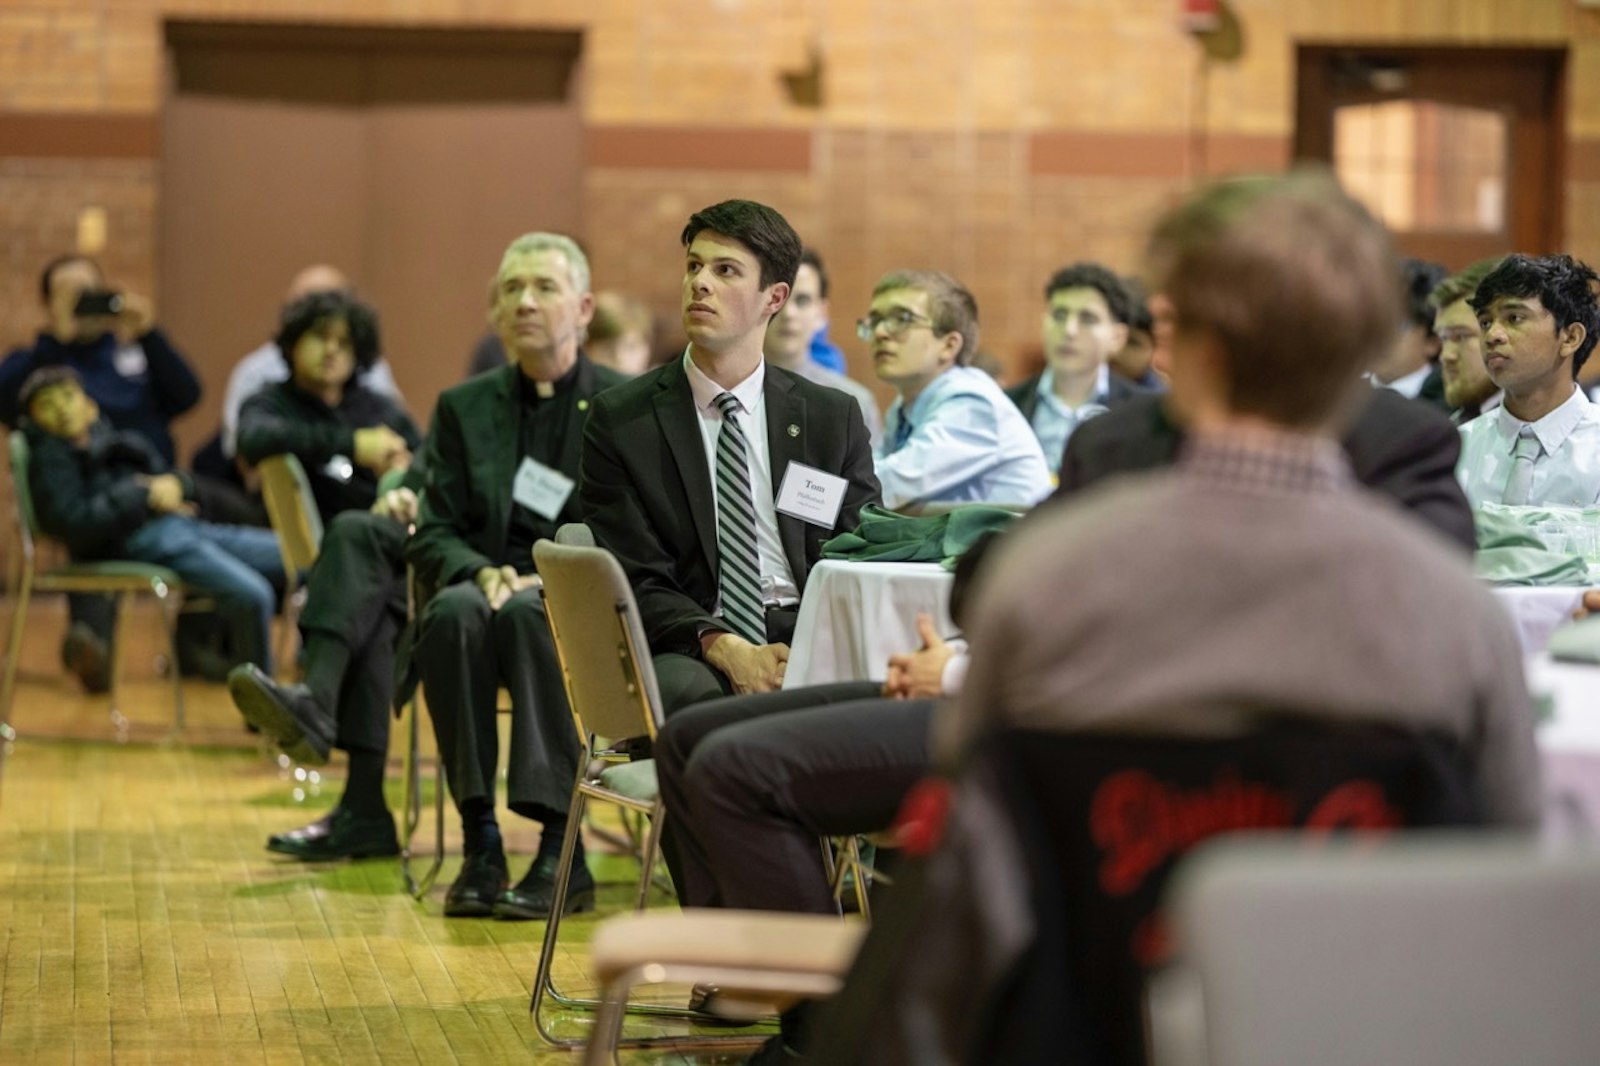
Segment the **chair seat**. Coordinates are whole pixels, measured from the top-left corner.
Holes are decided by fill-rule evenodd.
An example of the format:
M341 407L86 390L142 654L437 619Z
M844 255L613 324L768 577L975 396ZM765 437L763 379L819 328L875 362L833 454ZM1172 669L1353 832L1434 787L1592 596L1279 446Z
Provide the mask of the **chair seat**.
M769 912L690 908L678 912L646 913L610 918L598 928L590 946L591 968L602 984L635 967L665 960L676 965L755 970L804 976L842 976L850 966L867 925L830 916L784 914Z
M601 786L628 798L645 803L653 803L658 794L658 784L655 764L653 758L609 765L599 776Z
M176 572L167 567L156 564L125 560L74 562L42 571L38 576L84 576L102 578L123 577L140 580L159 579L174 584L181 584L181 578Z

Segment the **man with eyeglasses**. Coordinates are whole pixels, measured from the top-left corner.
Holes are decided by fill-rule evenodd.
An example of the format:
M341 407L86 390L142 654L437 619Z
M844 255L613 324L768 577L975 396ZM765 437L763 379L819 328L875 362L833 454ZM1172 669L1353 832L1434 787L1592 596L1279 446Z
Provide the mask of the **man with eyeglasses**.
M1488 374L1484 361L1477 315L1470 302L1479 285L1501 261L1497 257L1480 261L1437 285L1428 298L1435 311L1433 331L1440 344L1438 359L1442 377L1443 395L1454 422L1461 425L1500 405L1504 396Z
M875 287L868 314L857 323L858 336L869 344L877 375L899 391L886 416L885 432L876 450L876 470L887 509L919 509L931 503L986 503L1031 506L1051 492L1050 472L1039 442L1021 413L989 375L968 365L978 343L978 312L974 296L954 278L936 271L900 271L883 276Z
M1109 361L1127 345L1135 299L1120 276L1096 262L1078 262L1058 270L1045 285L1046 306L1043 318L1043 337L1046 367L1040 374L1007 391L1037 434L1052 474L1059 468L1065 444L1077 426L1148 390L1113 372Z

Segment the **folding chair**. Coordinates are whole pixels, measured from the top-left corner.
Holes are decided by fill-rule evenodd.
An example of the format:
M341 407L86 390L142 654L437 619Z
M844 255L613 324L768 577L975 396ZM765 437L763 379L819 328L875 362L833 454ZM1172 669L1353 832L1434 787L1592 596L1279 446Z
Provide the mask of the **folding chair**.
M3 681L0 685L0 736L11 734L10 719L28 606L33 591L112 594L118 597L118 612L112 639L110 677L110 714L120 730L128 724L120 709L120 686L124 648L124 630L130 602L135 594L150 593L160 602L167 638L174 707L174 731L184 729L186 719L176 645L176 615L185 588L179 576L168 568L135 561L74 562L44 570L36 569L36 541L45 538L38 528L29 479L29 445L24 431L16 430L9 437L10 467L14 485L15 519L21 556L21 574L13 613Z
M644 909L657 860L664 807L658 790L653 759L631 761L627 750L607 744L645 737L653 741L663 719L658 688L643 627L629 582L616 559L604 549L539 541L534 549L546 610L583 753L576 776L552 902L529 1008L541 1038L557 1047L576 1048L585 1041L555 1037L548 1028L543 1008L546 996L567 1008L597 1009L602 1001L565 995L553 986L551 972L571 875L576 843L589 802L596 799L648 817L649 825L641 858L636 910ZM689 1048L753 1042L752 1036L705 1038L689 1037L630 1038L625 1046ZM645 1016L705 1020L706 1016L685 1007L637 1004L617 1010Z
M1409 1066L1554 1066L1594 1061L1600 1045L1600 1015L1592 1003L1600 978L1600 853L1592 846L1552 849L1530 839L1426 835L1415 841L1311 848L1294 839L1244 839L1208 845L1177 871L1168 900L1179 947L1176 962L1152 981L1149 990L1151 1060L1157 1066L1266 1066L1270 1064L1405 1063Z
M277 653L280 675L291 670L292 652L298 631L298 618L304 603L305 591L299 584L300 576L311 568L319 554L324 528L306 472L296 456L287 453L268 457L257 466L262 478L262 494L271 525L277 537L286 577L282 616L283 628Z

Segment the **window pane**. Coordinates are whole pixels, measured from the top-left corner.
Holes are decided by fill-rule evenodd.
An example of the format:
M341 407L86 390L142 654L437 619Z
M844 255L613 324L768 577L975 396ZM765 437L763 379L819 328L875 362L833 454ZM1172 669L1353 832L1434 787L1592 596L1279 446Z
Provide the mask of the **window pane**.
M1335 112L1334 166L1342 182L1397 232L1501 232L1504 227L1508 119L1501 112L1412 100L1396 100L1377 104L1345 105Z

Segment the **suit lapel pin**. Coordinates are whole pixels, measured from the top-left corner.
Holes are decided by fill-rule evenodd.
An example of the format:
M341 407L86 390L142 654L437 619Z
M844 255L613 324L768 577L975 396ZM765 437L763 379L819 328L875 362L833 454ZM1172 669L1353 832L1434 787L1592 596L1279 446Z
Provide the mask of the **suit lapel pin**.
M587 399L579 399L577 403L577 409L580 411L585 411L589 408L589 403Z
M787 428L788 435L792 438L797 438L800 433L800 427L796 424L790 424Z

